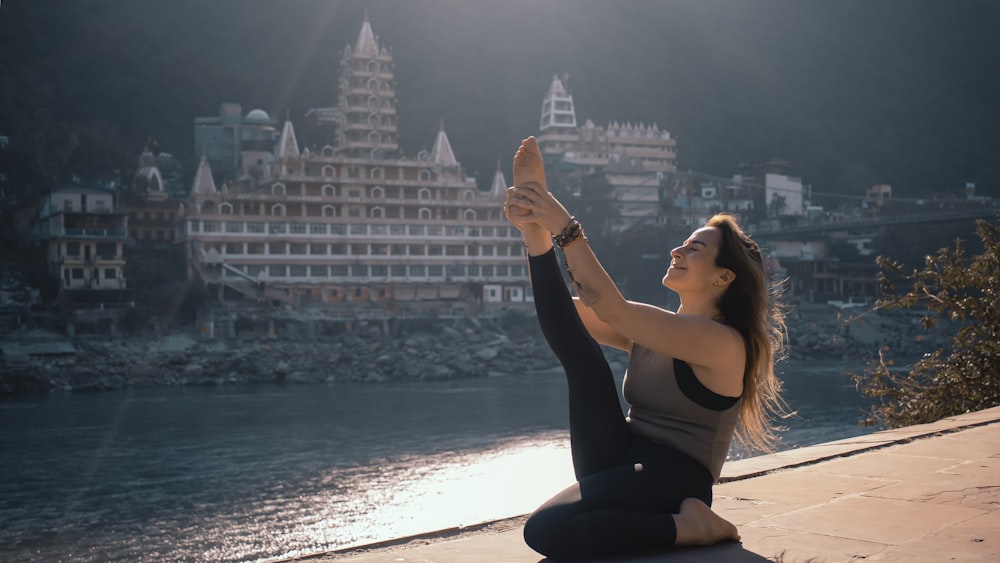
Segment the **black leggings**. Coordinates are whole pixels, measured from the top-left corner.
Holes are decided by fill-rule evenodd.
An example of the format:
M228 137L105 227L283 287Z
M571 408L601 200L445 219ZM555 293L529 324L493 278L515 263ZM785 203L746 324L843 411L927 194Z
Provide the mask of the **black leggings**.
M693 497L711 505L712 477L708 470L689 457L667 446L656 444L632 432L622 413L616 383L599 344L590 336L575 309L553 249L545 254L528 258L536 311L545 338L564 368L568 383L571 451L577 482L546 502L529 517L524 530L525 541L534 550L553 559L593 559L637 550L672 546L677 538L672 514L677 513L682 499Z

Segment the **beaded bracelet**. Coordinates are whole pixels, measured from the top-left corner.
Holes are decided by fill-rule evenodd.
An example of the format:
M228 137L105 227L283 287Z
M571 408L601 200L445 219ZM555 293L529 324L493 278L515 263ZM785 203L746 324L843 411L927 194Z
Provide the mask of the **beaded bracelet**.
M565 228L559 234L552 236L554 245L562 249L581 238L586 239L581 223L574 217L571 217Z

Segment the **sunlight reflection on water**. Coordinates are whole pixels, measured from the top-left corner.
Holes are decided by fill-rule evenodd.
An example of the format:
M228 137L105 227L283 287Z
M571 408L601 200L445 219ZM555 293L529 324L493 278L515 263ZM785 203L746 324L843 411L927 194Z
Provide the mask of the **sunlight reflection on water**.
M301 494L259 502L246 499L246 513L225 515L201 528L202 540L192 543L215 546L198 554L188 553L183 556L219 560L275 561L460 526L469 525L529 513L551 495L574 482L567 437L563 432L551 432L533 437L509 440L484 450L440 453L428 456L405 456L375 461L367 466L329 472L301 485Z

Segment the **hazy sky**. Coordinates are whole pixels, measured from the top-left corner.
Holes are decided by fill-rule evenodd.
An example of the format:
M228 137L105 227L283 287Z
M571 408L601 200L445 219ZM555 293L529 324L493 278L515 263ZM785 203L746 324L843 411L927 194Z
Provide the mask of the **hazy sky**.
M1000 184L1000 135L999 2L988 0L383 0L356 1L310 0L53 0L17 10L6 0L0 7L0 70L30 64L32 69L52 68L52 81L68 79L64 64L74 72L72 87L50 95L53 107L119 121L178 146L164 148L181 155L190 153L193 117L216 114L219 102L234 101L282 116L287 110L298 123L309 107L335 105L339 57L345 45L355 41L366 7L375 33L395 56L402 146L409 154L430 145L443 118L457 155L469 172L491 175L498 157L506 163L521 137L537 132L541 100L553 74L567 72L579 119L655 122L677 136L680 167L728 176L740 162L779 156L798 164L806 181L835 190L859 190L882 181L904 190L954 188L973 178L985 190ZM15 27L18 45L5 44L2 34ZM13 80L0 91L27 89ZM10 119L0 106L0 127L8 126ZM156 99L157 109L136 103Z

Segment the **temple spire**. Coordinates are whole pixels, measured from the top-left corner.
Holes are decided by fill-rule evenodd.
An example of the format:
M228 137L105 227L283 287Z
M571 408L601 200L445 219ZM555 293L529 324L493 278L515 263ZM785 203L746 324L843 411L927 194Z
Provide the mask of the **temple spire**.
M375 57L378 53L378 46L377 41L373 33L368 17L367 8L365 8L365 14L364 19L354 50L354 55L365 57Z
M433 150L431 154L431 161L446 167L453 167L459 165L444 129L443 118L440 123L438 135L435 141Z
M543 101L540 125L540 131L544 131L550 128L576 128L576 118L572 95L568 92L563 80L556 74Z
M286 119L279 141L277 154L277 158L296 157L300 156L297 140L295 134L291 121L286 114Z
M495 196L503 196L505 193L508 186L501 168L501 163L499 158L497 161L497 169L494 176L491 187L491 193Z
M203 151L197 171L194 180L192 187L192 193L206 195L213 194L218 192L207 158Z

